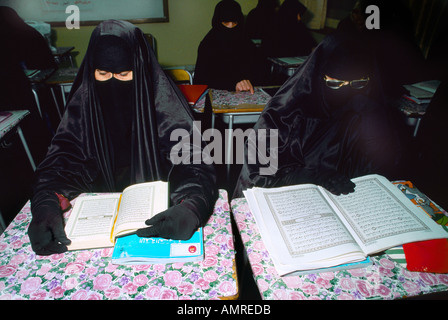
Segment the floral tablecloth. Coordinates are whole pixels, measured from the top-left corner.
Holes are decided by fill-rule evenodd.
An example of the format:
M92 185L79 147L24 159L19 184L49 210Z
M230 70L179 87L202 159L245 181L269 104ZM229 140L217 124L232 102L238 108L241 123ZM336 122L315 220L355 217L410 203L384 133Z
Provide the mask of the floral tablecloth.
M438 274L410 272L385 254L372 257L373 265L366 268L337 271L338 272L313 273L307 275L280 277L277 273L265 247L253 216L245 198L232 199L231 208L242 239L253 274L262 298L268 300L355 300L378 299L394 299L414 296L444 291L448 291L448 274ZM400 182L395 184L416 204L420 206L437 221L446 224L447 212L432 202L409 182Z
M220 190L220 194L211 217L204 229L205 256L202 262L127 266L115 265L111 263L112 248L76 251L48 256L39 256L32 251L27 232L28 226L31 220L30 203L28 202L0 237L0 300L19 299L64 299L79 300L128 299L140 300L149 299L183 299L187 300L220 299L232 299L237 297L238 293L235 265L235 254L228 198L225 190Z
M261 88L254 88L254 95L249 92L238 92L214 89L209 89L209 96L211 94L211 101L214 113L230 112L255 111L261 111L271 98L272 97ZM202 113L204 112L206 97L204 96L194 104L193 110L198 113Z

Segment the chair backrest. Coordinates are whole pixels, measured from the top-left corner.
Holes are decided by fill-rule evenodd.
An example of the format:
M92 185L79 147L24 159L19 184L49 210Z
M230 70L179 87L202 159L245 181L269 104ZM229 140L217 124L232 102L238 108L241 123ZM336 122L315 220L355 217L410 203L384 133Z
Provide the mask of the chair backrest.
M158 58L157 53L156 41L154 37L150 34L145 33L144 35L146 39L150 45L156 57L157 58Z
M168 74L167 75L171 77L175 83L180 84L186 84L184 83L192 84L193 82L193 78L190 72L184 69L167 69L164 71Z

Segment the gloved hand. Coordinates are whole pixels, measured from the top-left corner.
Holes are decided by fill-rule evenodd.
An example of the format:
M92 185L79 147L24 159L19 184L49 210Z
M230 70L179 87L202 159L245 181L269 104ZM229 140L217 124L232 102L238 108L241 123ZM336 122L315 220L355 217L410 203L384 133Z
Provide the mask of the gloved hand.
M317 182L316 184L320 185L335 195L339 195L343 194L345 195L354 192L355 184L347 177L335 171L331 171L327 172L317 173Z
M149 219L144 222L150 227L137 230L137 235L140 237L158 237L177 240L189 240L193 234L200 226L200 221L195 211L195 207L186 200L179 204L174 206L173 206Z
M33 211L33 218L28 229L28 233L31 243L32 249L39 255L49 255L57 253L62 253L68 250L67 247L71 242L67 237L64 228L64 223L62 213L59 207L48 205L41 205Z

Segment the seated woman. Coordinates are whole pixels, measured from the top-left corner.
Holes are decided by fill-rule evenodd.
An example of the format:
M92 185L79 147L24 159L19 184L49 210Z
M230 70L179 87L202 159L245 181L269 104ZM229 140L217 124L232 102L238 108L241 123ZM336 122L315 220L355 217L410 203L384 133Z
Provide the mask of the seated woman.
M307 10L307 8L297 0L285 0L280 7L275 25L271 28L262 44L263 53L268 57L285 57L308 56L317 44L311 33L302 20Z
M23 130L34 159L38 164L44 157L52 137L52 128L48 124L46 118L53 119L53 108L45 107L46 100L41 98L47 97L47 91L42 87L39 91L40 103L43 108L39 109L33 94L31 83L24 71L24 67L31 70L55 70L57 65L46 39L34 28L29 25L19 16L15 10L9 7L0 5L0 37L2 45L0 52L0 66L3 76L0 82L0 111L23 110L30 110L30 115L20 124Z
M278 132L278 167L267 175L259 175L261 164L244 164L238 180L234 196L241 197L242 191L253 186L264 187L274 187L305 183L311 183L321 185L336 194L349 193L354 190L354 185L349 179L371 173L383 174L390 179L396 174L400 179L400 161L405 155L407 132L395 111L389 108L384 100L374 61L369 53L370 49L360 42L343 41L330 35L321 43L307 60L270 101L254 127L255 131L264 129L271 134Z
M65 113L45 159L38 168L31 205L33 219L28 230L33 250L42 255L65 252L70 241L65 234L62 214L67 202L83 192L117 192L131 184L150 181L162 180L170 182L171 207L146 222L150 227L138 230L138 235L150 237L154 236L176 239L188 239L198 227L205 224L211 214L217 195L214 166L202 164L187 164L173 165L170 160L170 150L176 142L170 140L171 131L183 128L192 134L193 120L189 107L171 80L165 76L141 30L127 22L110 20L100 24L93 32L86 54L70 94Z
M279 0L258 0L257 6L248 13L246 20L246 27L248 36L252 39L259 39L263 40L266 36L269 31L273 28L276 20L277 12L280 6Z
M254 78L256 73L256 66L254 61L256 56L255 46L248 37L244 34L244 17L239 4L232 0L223 0L217 4L212 21L212 28L202 41L199 46L194 78L194 84L205 84L212 88L233 91L249 91L253 93Z

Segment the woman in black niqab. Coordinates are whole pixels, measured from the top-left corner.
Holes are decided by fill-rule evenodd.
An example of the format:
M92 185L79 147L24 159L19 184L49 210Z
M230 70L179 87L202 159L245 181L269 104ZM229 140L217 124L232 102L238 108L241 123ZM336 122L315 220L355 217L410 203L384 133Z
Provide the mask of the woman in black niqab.
M217 196L214 166L202 164L191 165L187 164L173 165L170 159L170 152L176 141L170 141L170 135L174 129L186 129L191 135L194 129L192 114L185 100L174 84L163 72L141 30L127 22L110 20L102 23L94 30L84 59L70 94L65 113L45 159L38 168L34 192L31 202L33 219L28 230L33 249L38 254L50 254L65 251L70 242L64 233L62 216L63 204L84 192L119 192L129 184L160 180L169 181L171 206L168 210L155 216L150 228L138 230L140 236L156 236L178 239L189 238L194 231L208 220Z
M405 157L407 132L404 124L395 110L389 109L385 99L374 60L371 56L369 48L362 43L329 36L321 43L307 60L268 103L253 129L267 129L268 139L272 129L278 131L278 167L268 175L259 175L261 164L244 164L235 189L234 197L242 197L242 191L253 186L264 187L275 187L305 183L311 183L321 185L336 194L353 192L354 185L349 179L367 174L375 173L384 175L390 179L400 177L401 160ZM274 156L271 149L270 157Z
M30 110L30 115L19 125L21 125L35 161L39 163L44 157L51 140L52 133L47 124L45 117L49 114L49 110L44 107L41 115L33 95L31 83L24 71L24 67L30 70L53 70L57 68L57 65L46 39L35 29L29 25L19 16L15 10L9 7L0 5L0 41L1 45L0 54L0 68L1 72L0 83L0 111L25 110ZM43 90L40 94L41 99L45 95ZM42 106L46 104L41 100Z
M282 4L279 9L275 26L271 29L262 45L263 50L266 56L271 57L285 57L308 56L317 44L311 33L303 22L302 20L307 9L304 5L297 0L285 0Z
M252 39L265 39L267 35L271 30L274 26L278 9L280 7L279 0L259 0L256 8L252 9L247 16L246 21L247 35Z
M244 80L248 80L252 85L256 85L256 64L254 60L256 56L255 46L247 36L244 30L244 17L239 4L232 0L223 0L216 5L212 22L212 28L207 34L201 42L199 46L194 78L194 84L205 84L212 88L224 90L235 91L238 83ZM233 22L237 25L230 29L223 25L222 22Z

